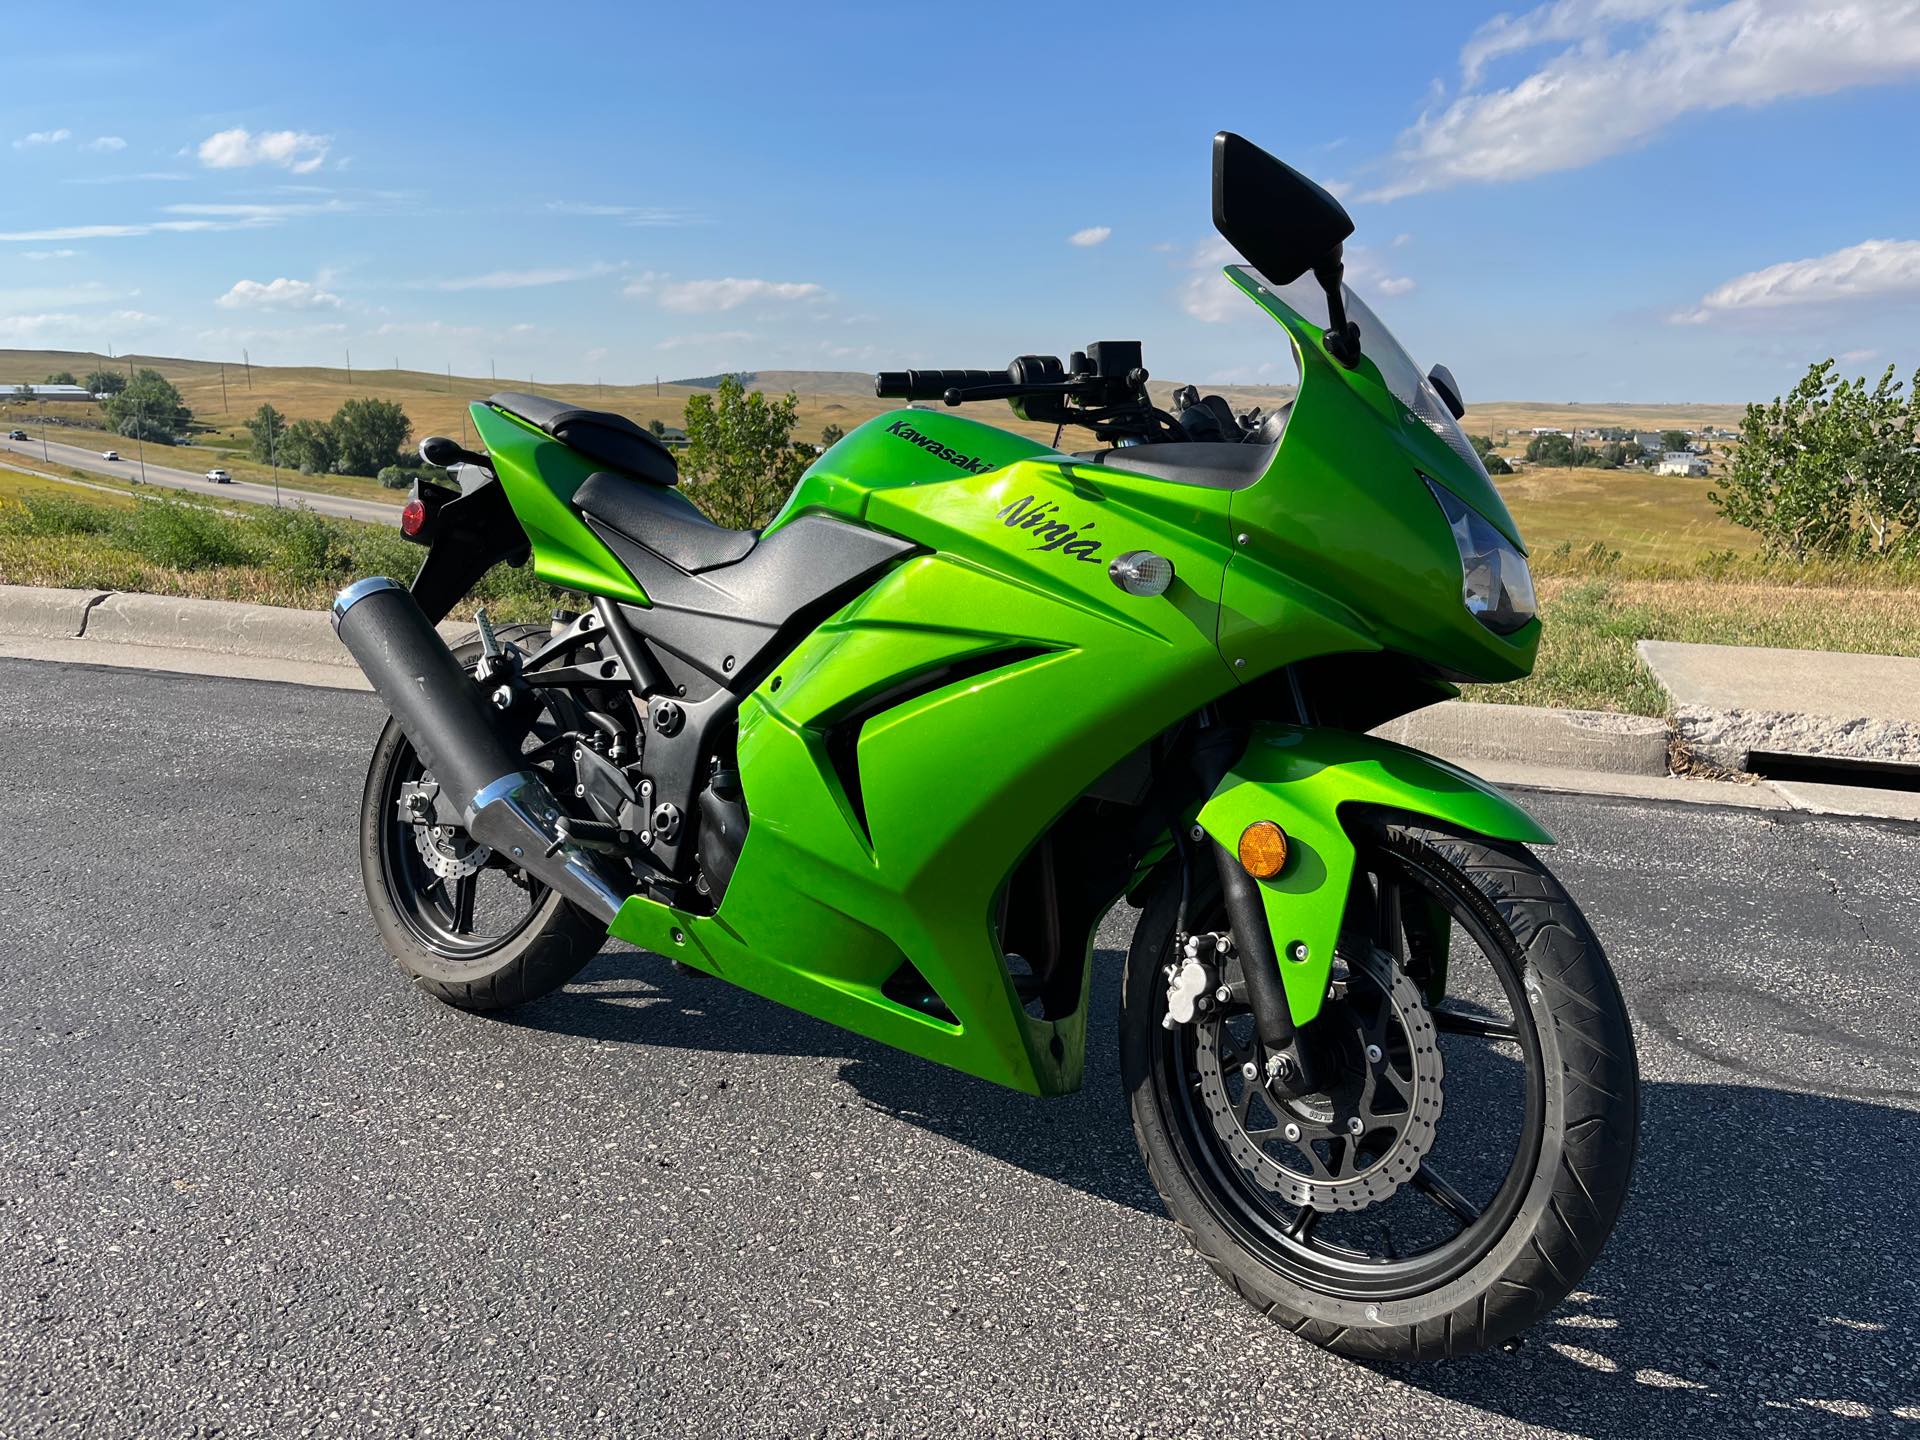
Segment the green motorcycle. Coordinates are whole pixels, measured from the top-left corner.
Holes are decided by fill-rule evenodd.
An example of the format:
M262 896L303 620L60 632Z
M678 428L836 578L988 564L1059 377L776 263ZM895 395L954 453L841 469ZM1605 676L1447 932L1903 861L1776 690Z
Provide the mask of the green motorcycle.
M401 528L428 550L412 585L364 579L335 600L334 626L392 713L366 779L360 834L365 887L383 942L420 985L451 1004L482 1011L526 1002L567 982L610 935L913 1054L1042 1097L1081 1084L1096 929L1119 899L1139 909L1122 978L1120 1059L1138 1142L1165 1206L1209 1264L1250 1303L1304 1338L1358 1357L1467 1354L1516 1335L1563 1299L1592 1264L1624 1201L1635 1149L1638 1081L1628 1017L1598 939L1530 847L1551 837L1506 797L1461 770L1368 735L1380 723L1479 683L1527 675L1540 632L1519 532L1458 425L1459 391L1443 368L1424 376L1341 277L1350 218L1324 190L1236 135L1221 133L1213 146L1214 224L1249 263L1226 274L1283 332L1301 373L1292 403L1246 415L1189 387L1156 405L1136 342L1099 342L1069 360L1024 355L1004 369L880 374L879 396L943 404L882 413L824 452L762 533L716 527L677 488L673 454L627 418L506 393L470 411L484 453L435 437L421 451L459 484L415 486ZM541 578L591 598L590 609L448 647L434 627L492 565L530 561ZM1053 447L947 412L996 398L1057 431ZM1068 426L1092 432L1095 449L1057 449Z

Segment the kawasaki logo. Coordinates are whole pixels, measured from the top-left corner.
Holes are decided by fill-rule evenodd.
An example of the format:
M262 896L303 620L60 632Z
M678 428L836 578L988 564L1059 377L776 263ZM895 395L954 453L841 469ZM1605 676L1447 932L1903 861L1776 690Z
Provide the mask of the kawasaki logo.
M1046 551L1055 551L1087 563L1104 563L1099 551L1099 541L1085 537L1085 532L1094 528L1096 522L1087 521L1076 527L1058 519L1059 507L1051 502L1034 503L1034 497L1029 495L997 512L997 516L1007 527L1027 530L1036 537L1037 543L1030 548Z
M974 456L964 455L913 428L904 421L897 421L888 427L887 433L901 438L940 459L970 473L980 474L997 468L997 464Z

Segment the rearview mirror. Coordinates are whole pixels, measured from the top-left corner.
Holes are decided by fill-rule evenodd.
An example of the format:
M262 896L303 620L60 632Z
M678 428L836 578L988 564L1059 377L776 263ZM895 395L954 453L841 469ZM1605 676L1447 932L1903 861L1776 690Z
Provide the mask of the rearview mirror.
M1356 227L1340 203L1318 184L1240 136L1223 130L1215 136L1212 173L1213 219L1217 231L1273 285L1286 285L1334 256Z
M1446 366L1436 364L1429 373L1428 380L1456 421L1464 416L1466 409L1459 387L1451 372Z

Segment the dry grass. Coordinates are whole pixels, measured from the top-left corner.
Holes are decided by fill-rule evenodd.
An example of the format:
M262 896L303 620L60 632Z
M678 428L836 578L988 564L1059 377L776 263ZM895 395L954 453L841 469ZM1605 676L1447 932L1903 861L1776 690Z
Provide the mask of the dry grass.
M1667 713L1666 696L1641 664L1633 647L1639 639L1920 656L1920 588L1869 588L1860 584L1811 586L1709 578L1667 579L1568 576L1541 580L1542 645L1534 673L1524 680L1497 687L1468 687L1463 698L1484 702L1540 705L1656 715Z

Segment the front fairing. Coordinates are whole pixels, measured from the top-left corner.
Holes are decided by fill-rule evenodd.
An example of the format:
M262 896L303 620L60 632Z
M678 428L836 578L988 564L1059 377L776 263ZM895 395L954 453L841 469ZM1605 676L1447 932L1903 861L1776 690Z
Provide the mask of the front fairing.
M1463 604L1461 562L1448 522L1428 490L1423 476L1449 489L1519 545L1514 519L1469 449L1464 456L1395 394L1362 340L1362 358L1350 371L1326 352L1322 328L1251 271L1235 268L1227 276L1287 332L1300 370L1299 390L1272 462L1264 478L1233 496L1232 520L1238 542L1222 593L1221 648L1238 675L1250 680L1298 657L1272 622L1275 595L1302 581L1358 615L1381 648L1408 655L1452 679L1493 683L1518 678L1530 672L1540 636L1537 620L1504 637L1480 625Z

